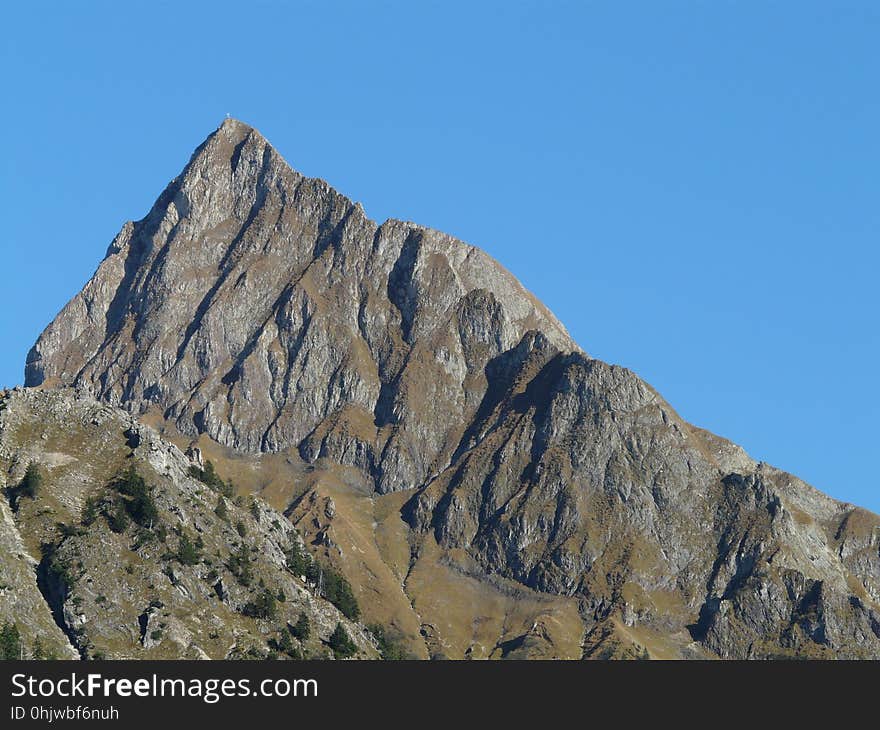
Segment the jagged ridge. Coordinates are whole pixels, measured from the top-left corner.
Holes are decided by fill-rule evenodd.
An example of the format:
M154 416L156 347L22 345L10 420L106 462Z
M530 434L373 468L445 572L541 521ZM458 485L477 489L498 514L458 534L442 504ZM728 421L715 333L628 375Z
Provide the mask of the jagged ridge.
M323 182L295 173L257 131L235 120L227 120L200 148L142 221L124 226L92 280L44 332L27 358L26 385L49 383L80 386L103 399L141 413L156 407L184 433L206 432L222 444L250 452L282 450L304 444L304 451L373 468L380 491L422 484L435 464L447 461L461 425L480 401L485 360L513 346L529 328L539 328L560 347L575 348L562 326L505 271L481 251L436 231L391 219L379 227L356 205Z

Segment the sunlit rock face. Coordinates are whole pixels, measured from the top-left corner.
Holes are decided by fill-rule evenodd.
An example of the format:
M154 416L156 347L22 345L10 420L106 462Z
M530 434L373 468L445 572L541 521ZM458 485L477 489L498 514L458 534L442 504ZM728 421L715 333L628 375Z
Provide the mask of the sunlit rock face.
M44 332L28 357L26 382L72 384L138 413L155 406L184 433L206 432L218 442L247 452L275 451L303 445L304 451L370 467L379 489L387 491L420 484L450 456L486 390L486 362L515 345L529 329L538 329L559 348L576 349L562 325L505 270L482 251L444 234L409 223L391 220L378 227L361 208L322 182L296 173L256 130L228 119L200 148L142 221L124 225L91 281Z

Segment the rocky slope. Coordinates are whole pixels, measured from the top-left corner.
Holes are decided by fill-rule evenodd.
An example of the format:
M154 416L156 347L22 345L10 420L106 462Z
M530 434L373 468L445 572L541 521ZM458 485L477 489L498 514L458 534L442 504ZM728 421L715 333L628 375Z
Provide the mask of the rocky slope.
M0 619L17 623L27 654L39 639L44 655L60 658L263 658L286 642L292 656L328 657L328 639L341 622L365 659L377 655L374 639L290 571L287 555L292 545L303 545L289 521L260 501L229 498L189 474L194 464L181 451L124 412L70 391L26 391L0 393L0 480L9 499L0 503L0 544L5 548L0 566ZM135 511L124 509L134 501L118 483L131 467L144 479L156 512L138 524ZM33 498L15 494L29 464L37 464L43 479ZM309 618L310 636L305 642L284 637L304 613ZM182 547L186 540L192 548L188 555Z
M315 553L341 567L354 584L368 618L395 626L416 656L485 657L880 657L880 518L824 496L794 477L752 460L736 446L684 422L662 398L630 371L590 358L573 343L560 323L505 270L479 250L433 230L395 220L376 225L355 205L325 184L297 174L253 128L229 119L201 147L143 220L124 225L94 277L42 334L27 359L28 386L76 388L154 425L183 448L193 444L214 455L220 469L266 499L299 527Z

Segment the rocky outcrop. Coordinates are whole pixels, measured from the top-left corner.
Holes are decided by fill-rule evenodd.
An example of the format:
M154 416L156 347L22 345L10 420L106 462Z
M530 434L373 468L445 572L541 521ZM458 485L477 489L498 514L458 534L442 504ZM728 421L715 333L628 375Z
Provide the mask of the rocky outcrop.
M263 658L286 647L293 656L332 657L327 641L339 622L355 642L359 658L377 657L374 639L287 568L290 546L304 547L291 522L259 500L228 497L192 476L190 462L177 447L161 439L153 429L133 421L125 412L68 391L20 391L0 398L0 475L8 484L18 484L28 463L39 465L43 480L33 497L22 497L13 516L6 503L0 503L0 620L17 624L27 657L39 641L44 656L63 658ZM118 484L132 467L143 479L156 512L139 523L125 507L133 497ZM302 641L291 637L289 630L303 613L310 623L310 637Z
M307 535L312 549L343 566L363 595L376 594L376 615L391 616L421 656L759 657L790 656L880 657L880 518L822 495L793 476L753 461L737 446L684 422L662 397L630 371L588 357L555 318L486 253L436 231L391 219L378 226L356 205L325 184L296 174L254 129L230 119L205 141L143 220L125 225L92 279L44 331L27 359L29 386L71 386L208 448L212 444L256 461L277 454L313 465L271 494Z

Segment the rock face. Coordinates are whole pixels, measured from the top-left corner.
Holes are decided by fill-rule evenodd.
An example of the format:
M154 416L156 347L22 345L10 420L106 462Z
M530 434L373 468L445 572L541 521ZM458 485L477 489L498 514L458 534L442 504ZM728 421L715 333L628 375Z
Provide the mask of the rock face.
M793 476L753 461L737 446L685 423L659 395L630 371L590 358L572 342L562 325L503 268L479 250L433 230L391 219L378 227L354 204L324 184L295 173L254 129L229 119L204 143L142 221L125 224L93 278L43 333L27 358L27 386L71 386L192 439L201 438L245 455L288 453L336 476L331 510L321 486L292 489L288 513L322 550L341 559L351 581L363 587L386 570L383 591L397 592L419 630L422 654L447 656L722 657L818 656L880 657L880 518L822 495ZM425 618L439 606L433 565L495 593L487 606L535 604L489 636L455 638L456 629ZM396 504L406 526L354 527L365 504L345 494L369 495L370 506ZM373 566L343 556L343 534L361 554L376 553ZM481 608L458 622L488 622L493 608Z
M563 327L502 268L481 251L435 231L393 220L378 226L356 205L323 182L296 174L258 132L231 119L208 138L142 221L124 225L92 280L44 332L27 359L26 384L56 383L79 385L104 400L141 413L155 406L184 433L205 432L223 445L250 452L277 451L298 445L311 457L319 455L371 469L382 492L419 485L448 460L487 387L483 370L489 359L513 347L530 328L541 329L559 348L574 348Z

